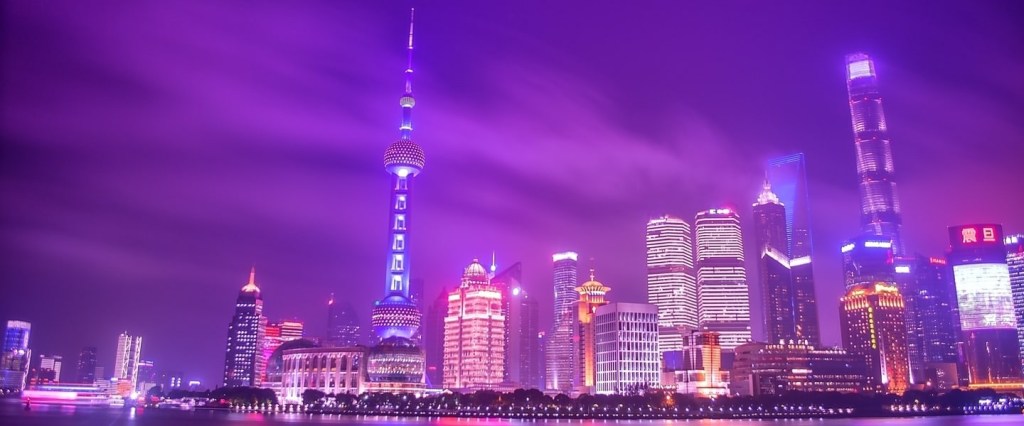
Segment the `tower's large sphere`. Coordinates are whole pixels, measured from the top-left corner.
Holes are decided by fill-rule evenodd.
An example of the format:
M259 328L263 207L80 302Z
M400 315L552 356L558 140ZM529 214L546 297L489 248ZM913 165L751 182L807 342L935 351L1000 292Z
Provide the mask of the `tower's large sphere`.
M379 301L374 307L371 314L371 325L376 335L381 339L386 339L392 337L412 338L420 327L421 314L415 304L407 298L400 294L392 294Z
M420 146L414 142L407 140L398 140L390 145L386 150L384 156L384 161L386 170L391 173L401 175L410 175L415 176L421 171L425 163L425 157L424 152Z

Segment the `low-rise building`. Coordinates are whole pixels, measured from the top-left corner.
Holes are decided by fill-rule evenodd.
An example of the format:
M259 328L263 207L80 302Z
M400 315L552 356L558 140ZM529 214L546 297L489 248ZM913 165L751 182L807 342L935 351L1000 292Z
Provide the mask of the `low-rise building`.
M283 351L280 395L283 403L301 403L303 391L314 388L327 394L360 394L366 390L367 364L365 360L367 348L363 347L341 348L335 347L300 348Z
M730 390L732 394L757 396L767 394L778 394L789 391L857 393L864 390L869 384L867 378L867 367L863 356L848 353L840 348L819 348L803 343L782 343L774 344L753 342L736 347L736 356L730 376Z

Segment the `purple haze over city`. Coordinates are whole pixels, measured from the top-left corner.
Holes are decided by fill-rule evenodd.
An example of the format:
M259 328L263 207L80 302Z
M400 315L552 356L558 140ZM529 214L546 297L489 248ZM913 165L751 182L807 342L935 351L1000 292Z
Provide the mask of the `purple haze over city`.
M1010 1L942 3L924 2L675 2L617 2L418 2L416 30L414 140L424 148L428 161L414 188L411 271L426 282L425 299L431 302L443 286L454 286L468 261L497 253L499 268L522 260L527 290L540 297L543 317L551 317L551 252L578 250L583 270L593 265L615 301L645 301L644 226L649 218L667 213L692 220L697 210L730 205L742 212L751 263L750 206L760 189L765 159L802 150L808 158L817 294L825 344L839 344L838 303L842 287L839 245L859 230L854 150L843 70L845 53L864 50L876 60L893 146L907 245L913 251L940 257L946 248L946 225L985 221L1002 223L1008 232L1023 232L1024 46L1022 3ZM323 334L329 292L352 301L367 326L371 303L383 294L389 178L382 165L383 150L398 137L408 9L414 2L128 2L13 1L2 4L2 156L0 174L3 290L0 318L32 321L34 353L60 353L72 366L82 345L98 346L99 365L111 368L116 335L123 330L143 336L143 358L214 386L221 381L226 333L236 295L254 264L270 320L296 318L306 321L307 335ZM752 264L749 271L755 337L760 336L760 297Z

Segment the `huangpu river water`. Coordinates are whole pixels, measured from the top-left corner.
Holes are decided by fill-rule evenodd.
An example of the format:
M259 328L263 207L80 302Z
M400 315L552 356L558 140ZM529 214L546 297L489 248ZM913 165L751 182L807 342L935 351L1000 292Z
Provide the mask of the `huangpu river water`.
M404 418L384 416L358 416L236 413L210 410L184 411L161 409L130 409L42 406L35 406L29 411L25 411L20 404L0 403L0 426L70 426L75 425L116 426L120 425L141 426L240 426L278 424L285 425L422 426L492 426L513 425L618 426L667 425L705 426L762 426L757 423L775 426L993 426L1024 425L1024 415L1000 415L903 418L882 418L774 420L531 420L445 418Z

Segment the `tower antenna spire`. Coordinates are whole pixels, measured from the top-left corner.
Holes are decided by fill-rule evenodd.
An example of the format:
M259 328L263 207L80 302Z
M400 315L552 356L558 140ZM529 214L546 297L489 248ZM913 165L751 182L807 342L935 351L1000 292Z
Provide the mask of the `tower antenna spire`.
M413 55L413 49L414 7L410 11L409 36L407 50L408 58L407 67L404 72L405 76L405 91L400 100L402 108L402 123L400 127L401 139L407 141L411 140L412 125L411 122L411 112L415 102L412 92L412 83L413 65L412 61Z
M406 82L406 86L405 91L408 95L412 93L411 86L411 77L413 70L413 65L412 61L413 57L414 41L413 35L414 25L414 13L415 9L411 7L410 13L409 34L407 51L408 59L407 57Z

